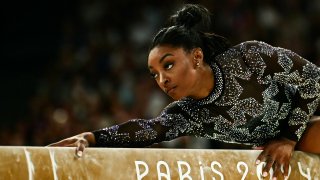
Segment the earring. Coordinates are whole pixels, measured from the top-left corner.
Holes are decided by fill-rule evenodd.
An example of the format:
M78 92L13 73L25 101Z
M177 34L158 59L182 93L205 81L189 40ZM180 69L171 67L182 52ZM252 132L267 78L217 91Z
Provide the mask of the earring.
M199 67L200 65L199 61L194 57L194 60L196 60L196 66Z

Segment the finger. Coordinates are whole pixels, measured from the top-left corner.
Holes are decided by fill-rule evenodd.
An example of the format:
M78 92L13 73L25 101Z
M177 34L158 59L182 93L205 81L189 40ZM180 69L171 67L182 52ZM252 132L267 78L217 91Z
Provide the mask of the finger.
M63 146L65 147L75 147L79 146L75 143L70 144Z
M82 157L84 150L87 145L87 142L86 141L81 139L81 141L80 139L76 149L76 156L78 157Z
M44 147L54 147L59 146L57 144L59 143L52 143Z
M283 166L284 170L283 174L285 179L287 179L289 172L289 161L288 161L286 162L285 162Z
M280 164L275 162L273 166L274 172L273 176L273 180L276 179L277 179L277 176L278 178L281 172L281 168L280 170L281 166Z
M272 156L268 156L266 161L266 165L263 169L263 177L265 177L269 174L268 173L273 165L274 164L274 160Z
M265 148L262 146L257 146L259 147L255 147L252 149L257 150L263 150Z
M66 142L64 141L58 141L60 142L53 143L48 145L48 147L59 147L67 145L66 144Z
M256 165L261 164L259 163L266 160L266 152L264 151L262 151L259 155L256 160Z
M50 147L54 147L65 146L69 146L67 145L72 144L76 142L76 139L65 139L58 142L54 143L53 143L47 146Z
M77 147L75 152L77 157L79 158L82 157L85 147L84 144L80 143L79 144Z

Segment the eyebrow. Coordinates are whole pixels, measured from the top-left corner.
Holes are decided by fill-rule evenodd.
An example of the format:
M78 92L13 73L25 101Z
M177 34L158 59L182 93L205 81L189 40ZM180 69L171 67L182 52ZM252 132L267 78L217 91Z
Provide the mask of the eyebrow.
M167 53L161 57L159 61L160 65L162 63L165 58L169 56L173 56L173 54L169 53ZM152 66L149 66L149 68L152 68Z
M167 53L165 55L160 58L159 63L163 63L162 62L165 58L169 56L173 56L173 54Z

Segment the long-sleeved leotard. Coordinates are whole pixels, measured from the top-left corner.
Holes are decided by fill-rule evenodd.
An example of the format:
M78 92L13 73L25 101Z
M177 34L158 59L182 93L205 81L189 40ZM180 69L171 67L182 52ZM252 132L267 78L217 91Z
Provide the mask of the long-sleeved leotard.
M96 146L115 147L143 147L163 141L168 141L178 137L187 135L234 143L239 143L257 146L261 145L274 138L283 137L298 141L305 129L310 118L317 109L320 101L320 87L319 83L320 71L318 67L289 50L271 46L263 42L249 41L240 44L217 56L211 65L214 73L214 88L208 97L201 100L194 100L187 97L169 104L158 117L149 120L141 119L134 119L122 124L99 130L93 132L96 139Z

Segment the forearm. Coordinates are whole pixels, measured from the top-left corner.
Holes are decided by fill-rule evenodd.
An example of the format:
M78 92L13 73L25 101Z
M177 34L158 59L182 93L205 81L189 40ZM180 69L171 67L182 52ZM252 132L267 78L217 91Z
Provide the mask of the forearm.
M165 132L167 132L168 128L164 126L162 126L159 120L149 120L138 119L134 120L130 120L122 124L116 125L98 130L92 132L95 138L95 146L98 147L145 147L165 140Z

